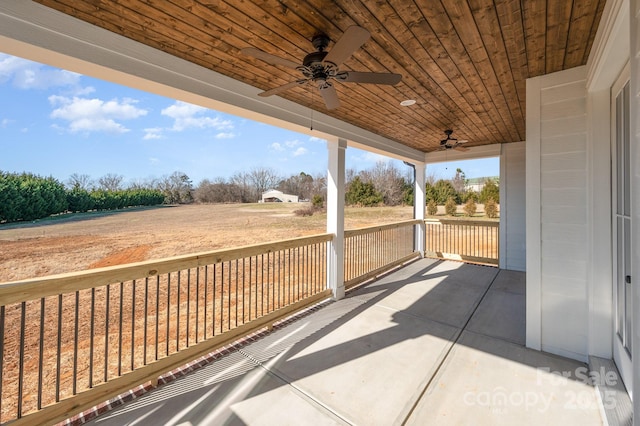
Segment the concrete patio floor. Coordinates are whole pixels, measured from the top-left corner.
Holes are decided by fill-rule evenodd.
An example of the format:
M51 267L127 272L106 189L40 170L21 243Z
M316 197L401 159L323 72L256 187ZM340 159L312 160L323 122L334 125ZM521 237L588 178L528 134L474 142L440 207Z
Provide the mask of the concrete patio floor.
M331 303L226 356L95 419L90 423L100 425L148 424L183 425L213 424L298 425L349 424L360 425L453 425L466 424L481 425L546 424L581 425L602 424L601 405L595 389L588 382L586 364L525 348L525 274L456 262L422 259L348 294L345 299Z

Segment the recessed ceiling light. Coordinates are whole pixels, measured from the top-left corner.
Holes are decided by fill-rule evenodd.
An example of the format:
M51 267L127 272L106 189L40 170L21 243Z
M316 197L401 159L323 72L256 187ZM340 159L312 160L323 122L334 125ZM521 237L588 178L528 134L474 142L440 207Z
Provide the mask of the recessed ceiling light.
M410 99L400 102L401 107L402 106L410 106L415 104L416 102L417 101L413 99Z

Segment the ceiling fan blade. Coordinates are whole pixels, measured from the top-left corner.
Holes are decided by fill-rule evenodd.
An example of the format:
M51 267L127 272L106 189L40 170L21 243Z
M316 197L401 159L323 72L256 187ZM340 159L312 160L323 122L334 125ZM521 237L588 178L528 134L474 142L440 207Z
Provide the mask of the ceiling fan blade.
M387 73L357 72L353 71L346 71L348 72L339 73L336 77L336 79L346 82L380 84L394 85L400 82L402 78L401 74Z
M346 30L342 36L328 53L323 61L324 63L329 62L339 67L347 59L370 38L370 34L368 30L358 26L351 26Z
M458 140L457 144L458 143L459 144L463 144L468 142L468 140Z
M289 68L296 69L301 66L301 65L294 62L265 52L255 48L243 48L240 52L246 55L254 57L268 63L272 65L277 65L284 66Z
M469 151L469 148L464 147L459 145L455 145L454 144L453 149L464 152Z
M305 83L309 80L303 79L301 80L297 80L278 87L259 93L258 96L265 97L271 96L278 93L292 88Z
M327 109L334 109L340 106L340 103L335 88L331 85L325 85L324 87L320 87L319 89L325 103Z

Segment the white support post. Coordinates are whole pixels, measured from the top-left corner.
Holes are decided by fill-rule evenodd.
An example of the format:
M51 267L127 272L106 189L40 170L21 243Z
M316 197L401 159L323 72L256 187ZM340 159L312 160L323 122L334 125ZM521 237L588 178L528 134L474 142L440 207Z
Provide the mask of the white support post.
M425 233L426 229L424 219L425 221L426 193L425 195L426 173L426 163L415 163L414 166L415 173L414 186L414 219L421 220L420 224L416 225L415 229L414 250L419 252L421 256L424 257L425 251Z
M345 195L345 152L347 145L347 141L343 139L327 140L328 154L327 195L327 233L333 234L333 240L328 242L327 265L327 271L328 287L333 291L333 297L337 300L343 298L345 293L344 284L344 217Z

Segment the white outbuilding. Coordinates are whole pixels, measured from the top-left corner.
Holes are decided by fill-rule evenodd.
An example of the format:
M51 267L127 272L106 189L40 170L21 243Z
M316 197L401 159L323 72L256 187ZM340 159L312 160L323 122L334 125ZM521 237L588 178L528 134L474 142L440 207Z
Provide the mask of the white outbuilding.
M270 190L263 193L260 202L264 203L273 202L290 202L299 203L299 197L295 195L286 194L281 191L275 190Z

